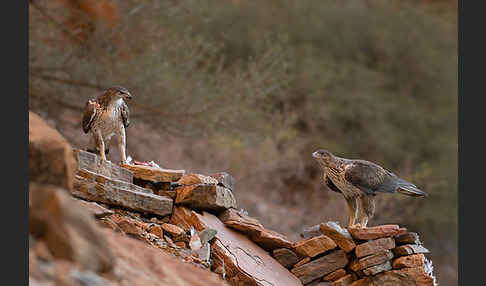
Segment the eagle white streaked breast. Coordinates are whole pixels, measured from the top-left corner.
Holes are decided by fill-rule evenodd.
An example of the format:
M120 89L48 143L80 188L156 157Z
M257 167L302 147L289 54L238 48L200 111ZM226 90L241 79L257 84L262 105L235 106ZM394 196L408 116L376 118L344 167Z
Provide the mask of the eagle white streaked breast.
M86 104L82 122L83 132L91 134L90 145L87 150L94 153L99 152L102 159L106 160L106 154L108 153L111 140L113 137L117 137L117 144L123 164L127 162L126 149L126 133L125 128L129 126L129 110L125 100L129 100L133 97L125 87L116 86L107 89L104 93L94 99L90 99Z
M419 189L413 184L400 178L393 173L374 163L363 160L354 160L337 157L328 151L321 149L313 153L312 157L316 159L324 173L323 178L324 182L331 190L342 194L346 200L350 213L349 226L366 227L369 219L374 216L375 208L375 203L374 198L377 192L388 193L399 193L415 197L424 197L428 195ZM357 222L358 218L361 221Z

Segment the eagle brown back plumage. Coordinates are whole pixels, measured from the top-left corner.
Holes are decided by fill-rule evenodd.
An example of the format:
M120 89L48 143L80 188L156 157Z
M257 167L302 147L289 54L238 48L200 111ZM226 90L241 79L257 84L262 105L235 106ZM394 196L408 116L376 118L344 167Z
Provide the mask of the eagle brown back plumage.
M88 100L85 106L85 110L83 116L82 122L83 132L88 133L91 128L92 124L97 116L98 111L100 107L98 103L96 101Z

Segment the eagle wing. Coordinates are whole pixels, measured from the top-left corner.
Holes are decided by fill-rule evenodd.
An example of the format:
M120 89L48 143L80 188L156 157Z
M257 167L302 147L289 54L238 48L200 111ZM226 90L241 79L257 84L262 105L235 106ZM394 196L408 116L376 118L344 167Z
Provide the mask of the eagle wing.
M129 118L129 110L127 104L123 101L122 100L121 111L121 115L124 127L128 127L130 123Z
M345 165L345 172L344 176L347 181L367 194L372 194L376 192L394 193L397 188L396 176L392 173L386 170L380 166L367 161L355 160Z
M337 187L325 173L324 175L324 179L325 183L329 189L335 192L341 193L341 192Z
M88 133L96 116L97 112L97 103L93 101L89 100L86 104L85 109L83 116L82 122L83 132Z

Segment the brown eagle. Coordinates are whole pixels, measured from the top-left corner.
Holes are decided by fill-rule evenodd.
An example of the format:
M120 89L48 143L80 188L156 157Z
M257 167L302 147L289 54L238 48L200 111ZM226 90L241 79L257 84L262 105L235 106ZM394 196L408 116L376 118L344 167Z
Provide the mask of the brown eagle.
M424 197L428 195L419 189L413 184L400 178L395 174L376 164L365 160L354 160L337 157L328 151L322 149L314 152L311 156L316 159L324 173L323 177L324 183L328 186L330 190L343 194L349 208L350 214L349 226L353 226L366 227L369 218L374 215L375 207L374 198L377 192L388 193L394 193L398 192L409 196L418 197ZM360 200L361 206L357 205ZM357 223L358 218L361 220Z
M129 100L133 97L125 87L116 86L107 89L105 92L93 100L90 99L86 104L82 122L83 131L91 134L90 145L86 150L94 153L99 152L102 159L106 160L106 154L108 154L111 140L113 136L117 137L117 143L123 163L127 163L126 150L126 133L125 128L129 126L129 110L125 100Z

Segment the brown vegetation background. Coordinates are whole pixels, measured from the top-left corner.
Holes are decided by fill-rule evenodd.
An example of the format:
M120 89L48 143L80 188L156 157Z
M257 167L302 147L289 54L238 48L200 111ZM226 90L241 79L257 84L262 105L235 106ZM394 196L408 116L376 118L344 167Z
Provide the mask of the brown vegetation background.
M331 220L347 224L347 210L342 196L327 190L320 181L321 174L310 154L318 148L325 148L340 156L374 161L415 183L431 195L425 200L385 194L378 196L377 214L370 224L397 223L419 233L430 251L440 285L457 285L457 6L455 1L380 1L201 0L154 1L144 0L31 0L29 10L29 108L38 113L63 134L76 147L84 149L89 139L82 131L80 124L84 103L110 85L123 85L133 93L135 99L129 103L133 124L128 128L128 152L136 161L152 160L164 167L204 173L226 170L237 178L236 196L240 205L269 228L295 238L303 227ZM110 159L117 162L120 158L114 147Z

